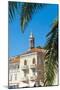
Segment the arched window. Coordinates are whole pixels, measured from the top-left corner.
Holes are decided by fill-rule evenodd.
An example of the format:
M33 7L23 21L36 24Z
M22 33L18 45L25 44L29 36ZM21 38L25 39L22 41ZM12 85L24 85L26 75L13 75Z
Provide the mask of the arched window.
M33 58L33 64L35 64L35 58Z
M25 65L27 65L27 61L25 59L24 64Z

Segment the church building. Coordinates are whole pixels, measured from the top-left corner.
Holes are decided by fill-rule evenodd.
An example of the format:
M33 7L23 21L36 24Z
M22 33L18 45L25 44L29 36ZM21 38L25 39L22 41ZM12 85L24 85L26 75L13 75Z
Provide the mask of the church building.
M24 52L20 55L14 57L10 57L9 60L8 65L9 63L8 67L9 69L8 73L9 71L8 84L9 88L13 88L28 87L32 87L43 86L44 84L44 58L46 51L44 49L40 48L36 48L35 45L35 39L32 33L31 32L29 39L29 44L30 46L28 50Z

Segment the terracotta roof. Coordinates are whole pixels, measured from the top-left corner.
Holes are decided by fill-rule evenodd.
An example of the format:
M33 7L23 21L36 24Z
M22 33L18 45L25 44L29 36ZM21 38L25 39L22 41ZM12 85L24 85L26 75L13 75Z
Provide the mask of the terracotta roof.
M16 56L18 57L14 57L14 59L10 62L15 63L20 61L20 56Z
M46 50L38 48L34 48L30 50L33 52L42 52Z
M30 49L20 55L19 55L15 57L11 58L11 63L15 63L20 62L20 56L26 54L34 52L42 52L42 53L46 51L46 50L38 48L33 48L31 49Z
M33 48L26 51L27 52L22 53L22 55L34 52L45 52L45 50L43 49L37 48Z

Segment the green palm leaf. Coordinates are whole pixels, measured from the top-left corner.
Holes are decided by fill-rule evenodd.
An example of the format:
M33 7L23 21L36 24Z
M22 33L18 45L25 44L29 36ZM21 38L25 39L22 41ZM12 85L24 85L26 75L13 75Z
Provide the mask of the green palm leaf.
M23 31L24 31L24 30L29 22L32 18L33 15L38 9L43 7L45 5L43 4L31 3L25 3L22 5L21 16L21 27Z
M46 61L45 62L45 84L46 86L54 84L53 83L55 78L55 74L58 66L58 21L54 21L56 22L54 23L52 29L51 30L47 35L47 39L48 37L47 42L46 49L48 50L45 57Z
M9 1L8 4L9 2L8 9L9 13L8 11L9 19L9 21L12 21L14 17L15 13L15 10L17 10L18 4L18 2L13 2Z

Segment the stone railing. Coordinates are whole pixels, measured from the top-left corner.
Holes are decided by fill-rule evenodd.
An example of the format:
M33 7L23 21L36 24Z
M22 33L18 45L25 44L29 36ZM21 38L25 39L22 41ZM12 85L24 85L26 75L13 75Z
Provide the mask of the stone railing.
M21 69L24 69L22 70L28 69L28 65L23 65L22 64Z
M30 66L31 69L36 68L36 64L33 64L31 65Z

